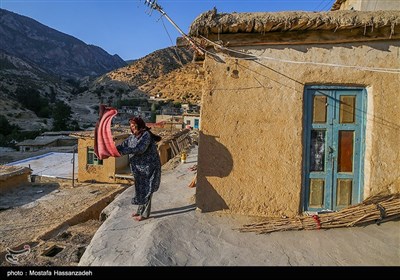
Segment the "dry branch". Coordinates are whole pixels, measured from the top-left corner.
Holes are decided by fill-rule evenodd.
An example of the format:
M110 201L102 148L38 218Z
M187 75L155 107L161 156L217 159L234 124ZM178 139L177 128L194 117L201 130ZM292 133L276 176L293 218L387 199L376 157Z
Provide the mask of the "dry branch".
M257 223L244 225L238 230L242 232L268 233L276 231L301 230L324 229L342 227L347 227L365 224L373 222L380 223L398 218L400 217L400 194L392 194L394 195L372 197L359 204L343 209L337 212L325 213L308 216L301 216L292 218L274 219L270 219Z

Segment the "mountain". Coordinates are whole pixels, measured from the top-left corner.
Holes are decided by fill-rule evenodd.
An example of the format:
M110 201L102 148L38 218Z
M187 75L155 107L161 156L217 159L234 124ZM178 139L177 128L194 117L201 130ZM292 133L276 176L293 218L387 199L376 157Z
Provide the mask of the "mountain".
M148 98L153 96L180 102L200 103L201 95L201 90L204 78L204 71L201 66L193 61L193 53L185 48L177 47L170 47L157 50L140 59L136 60L129 65L112 71L98 78L91 83L89 91L106 93L111 91L111 95L107 95L108 99L112 99L116 92L124 94L130 92L135 95L129 97L141 97ZM127 99L128 97L120 96Z
M204 77L204 72L201 67L193 62L193 53L184 47L173 47L157 50L139 59L129 61L129 65L117 56L111 56L99 47L90 46L75 38L45 26L35 20L0 9L0 113L11 125L17 125L25 130L51 129L53 124L52 114L58 100L65 103L72 109L71 116L72 120L77 122L81 128L93 127L98 119L98 106L102 103L114 106L115 102L137 98L149 98L153 96L159 96L165 99L181 102L199 103L201 96L201 88Z
M102 49L96 46L87 44L73 37L46 26L30 18L8 11L4 9L0 9L0 34L1 42L0 49L8 54L37 65L44 70L54 75L69 78L80 78L84 76L98 76L117 68L125 66L126 62L121 59L118 55L111 55Z
M109 72L86 84L87 90L74 95L70 102L70 106L77 115L79 123L83 123L87 125L93 124L97 120L98 116L96 109L100 103L113 104L118 100L124 100L136 98L143 98L147 99L151 96L160 96L173 101L199 103L201 94L201 71L199 66L192 65L193 53L185 48L175 47L170 47L157 50L135 61L129 65ZM159 83L159 87L154 85Z
M140 59L136 60L129 65L112 71L104 75L96 81L97 83L101 83L105 81L116 81L123 82L134 88L136 88L148 82L183 66L193 60L193 56L192 52L184 48L174 47L170 47L158 50L157 50Z
M23 90L29 91L37 89L44 98L62 100L67 102L68 98L70 97L73 86L48 73L36 64L29 62L0 50L0 115L4 115L11 124L15 124L26 130L32 130L49 129L51 122L44 118L40 118L33 112L21 104L17 93Z

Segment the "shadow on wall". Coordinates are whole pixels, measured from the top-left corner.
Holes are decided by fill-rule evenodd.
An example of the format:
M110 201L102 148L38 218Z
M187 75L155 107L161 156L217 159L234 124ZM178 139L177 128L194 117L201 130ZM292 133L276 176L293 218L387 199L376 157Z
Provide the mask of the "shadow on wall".
M217 136L207 135L200 131L199 140L198 173L197 171L196 205L204 212L220 211L219 210L229 209L224 200L218 193L207 178L214 177L222 178L228 176L232 170L233 164L232 156L226 147L216 140Z

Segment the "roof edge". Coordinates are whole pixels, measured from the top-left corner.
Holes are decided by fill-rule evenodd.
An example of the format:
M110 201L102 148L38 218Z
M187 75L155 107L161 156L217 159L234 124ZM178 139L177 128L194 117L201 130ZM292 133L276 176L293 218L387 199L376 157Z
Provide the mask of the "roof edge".
M395 26L400 24L400 11L358 11L342 10L326 12L307 12L301 11L279 12L236 13L224 13L218 14L216 8L202 14L194 20L190 27L189 35L194 37L205 36L212 34L254 33L258 33L262 34L270 32L302 31L317 30L340 30L371 27L378 28L390 26L394 29Z

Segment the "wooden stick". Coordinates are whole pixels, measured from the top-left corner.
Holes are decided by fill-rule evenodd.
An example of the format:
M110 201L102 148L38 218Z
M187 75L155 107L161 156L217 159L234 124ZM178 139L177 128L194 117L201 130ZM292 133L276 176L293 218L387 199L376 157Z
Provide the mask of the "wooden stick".
M298 230L305 229L324 229L342 227L347 227L374 222L379 222L379 223L400 217L400 194L394 194L396 195L372 197L359 204L348 207L337 212L326 213L312 216L303 216L291 218L277 219L271 219L257 223L244 225L237 230L244 232L269 233L276 231Z
M194 188L196 186L197 176L198 175L195 175L191 182L188 186L190 188Z

